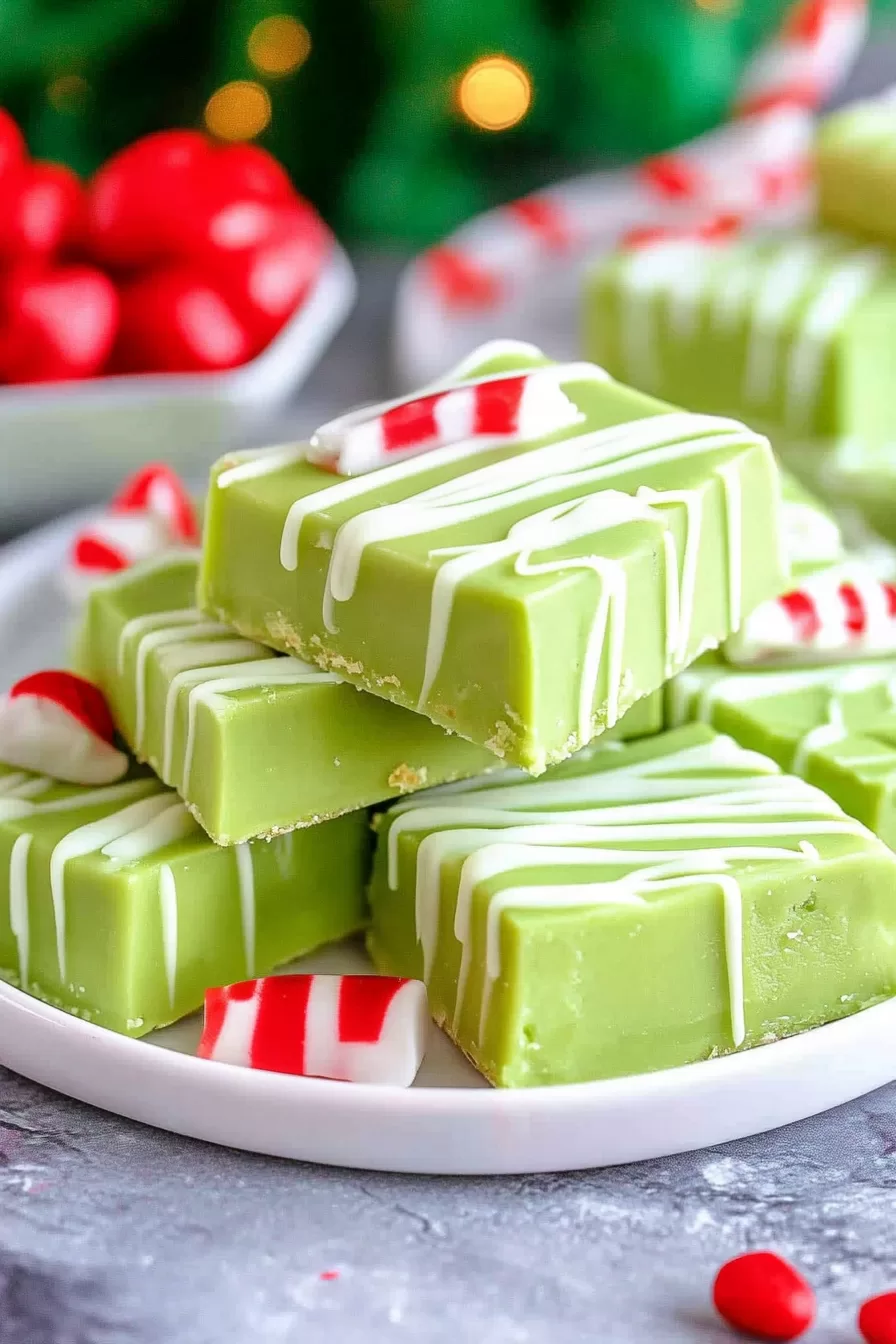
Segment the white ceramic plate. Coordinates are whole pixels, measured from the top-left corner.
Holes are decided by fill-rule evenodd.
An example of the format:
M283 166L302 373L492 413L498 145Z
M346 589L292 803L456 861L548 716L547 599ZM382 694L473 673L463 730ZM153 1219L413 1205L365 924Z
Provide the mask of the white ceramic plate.
M144 461L163 456L187 476L206 469L219 454L254 441L306 378L352 308L356 292L355 275L345 253L335 244L328 262L304 302L264 351L247 364L220 374L139 375L0 389L0 526L93 499L108 491Z
M293 1078L199 1060L192 1056L200 1031L197 1017L137 1042L74 1019L8 986L0 985L0 1063L75 1098L153 1125L225 1145L287 1157L355 1167L440 1174L495 1174L577 1169L649 1158L716 1144L792 1122L850 1100L896 1078L896 1000L810 1033L748 1052L661 1073L592 1084L502 1092L490 1090L448 1041L433 1028L426 1061L416 1086L409 1091ZM56 581L70 536L84 518L70 516L0 552L0 687L26 671L60 662L69 621ZM305 969L346 971L366 968L363 949L347 943L304 960Z

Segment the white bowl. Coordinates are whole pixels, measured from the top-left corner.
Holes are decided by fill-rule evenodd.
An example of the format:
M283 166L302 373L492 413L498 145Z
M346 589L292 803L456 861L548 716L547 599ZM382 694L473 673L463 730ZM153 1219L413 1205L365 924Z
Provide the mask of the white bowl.
M328 261L307 298L267 348L251 362L222 373L113 376L83 381L0 388L0 527L12 527L40 514L45 516L65 506L101 497L143 462L159 456L185 474L198 476L221 453L251 442L297 390L351 310L357 293L354 273L346 254L335 244Z

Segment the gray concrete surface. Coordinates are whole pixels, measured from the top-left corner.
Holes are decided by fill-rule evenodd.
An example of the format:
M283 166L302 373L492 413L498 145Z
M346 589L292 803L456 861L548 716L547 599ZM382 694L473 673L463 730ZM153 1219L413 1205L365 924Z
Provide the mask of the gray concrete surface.
M844 1344L858 1338L851 1324L861 1296L896 1285L896 1085L815 1120L713 1151L615 1170L549 1177L462 1181L383 1176L313 1168L235 1153L155 1132L77 1104L0 1069L0 1343L5 1344L356 1344L391 1340L430 1344L648 1344L730 1340L707 1307L714 1267L741 1249L772 1245L805 1267L819 1290L821 1313L814 1344ZM364 264L362 308L313 378L285 430L307 428L337 405L380 394L387 382L385 333L388 293L397 267L382 259ZM857 87L875 87L896 75L894 49L881 47L866 61Z

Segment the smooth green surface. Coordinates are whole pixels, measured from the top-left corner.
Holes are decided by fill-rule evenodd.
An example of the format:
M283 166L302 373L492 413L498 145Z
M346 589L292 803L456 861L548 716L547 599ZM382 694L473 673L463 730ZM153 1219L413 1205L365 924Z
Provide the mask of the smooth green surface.
M735 737L744 746L770 755L782 768L798 774L830 795L844 810L860 820L896 850L896 660L886 659L877 662L843 663L822 667L737 673L709 660L695 665L667 687L669 726L697 719Z
M618 700L621 711L659 687L669 674L666 579L670 542L683 586L685 550L689 551L696 582L687 639L671 666L682 666L729 634L734 623L727 587L732 570L742 576L741 602L746 612L786 583L778 545L779 486L766 442L744 430L735 443L650 462L622 456L608 463L597 484L580 474L544 470L537 498L510 504L498 489L493 507L478 518L369 544L363 552L354 595L336 604L334 631L323 622L323 598L335 540L341 527L373 507L416 498L420 490L460 478L479 489L477 470L527 454L538 445L497 448L446 467L439 452L413 480L393 481L373 472L363 497L309 513L301 529L294 572L282 566L278 548L291 504L334 485L333 475L303 461L221 488L217 479L236 460L224 459L212 473L200 582L200 606L248 636L315 662L373 693L414 709L420 704L435 578L445 560L435 550L505 541L510 528L553 503L596 497L609 488L632 496L644 486L666 493L647 519L623 523L537 553L570 561L569 566L533 577L516 573L513 556L497 559L458 585L439 671L422 708L428 717L534 773L565 757L606 726L613 687L605 646L584 731L578 708L587 639L606 588L587 557L613 562L624 588L624 642ZM672 409L616 383L575 381L564 388L585 416L579 434L666 414ZM724 480L743 502L740 535L728 538ZM525 366L505 359L482 367L485 372Z
M346 813L430 785L477 773L496 764L491 754L431 724L427 719L307 668L311 681L278 684L276 676L300 665L225 629L204 630L198 610L190 624L170 626L174 641L151 647L152 632L127 624L159 612L162 627L167 613L189 610L195 603L197 561L182 557L165 568L137 569L90 594L79 660L109 698L118 727L132 749L185 798L192 812L217 843L228 845L260 835L270 835ZM223 678L252 676L245 669L268 659L273 670L268 680L263 663L255 685L229 688ZM657 697L650 705L640 730L656 730L663 708ZM138 680L145 700L145 728L137 741ZM166 715L170 720L166 754Z
M227 850L214 846L188 814L180 800L149 775L100 791L58 784L0 767L0 976L78 1017L136 1037L199 1008L206 988L265 973L300 954L359 929L365 922L364 884L370 843L366 814L358 813L305 830ZM122 811L147 802L165 809L169 832L144 841L142 858L103 853L113 827L133 845L148 817ZM64 844L84 851L64 861ZM55 869L58 883L55 902L50 878Z
M852 104L823 121L816 143L815 161L819 218L830 225L894 245L896 237L896 102L893 97Z
M371 953L380 970L427 977L432 1012L482 1072L498 1086L520 1086L583 1081L672 1067L792 1034L876 1003L896 990L896 856L821 793L701 724L620 747L593 746L536 782L503 786L493 777L396 805L380 819L372 887ZM744 1038L735 1027L742 1010Z

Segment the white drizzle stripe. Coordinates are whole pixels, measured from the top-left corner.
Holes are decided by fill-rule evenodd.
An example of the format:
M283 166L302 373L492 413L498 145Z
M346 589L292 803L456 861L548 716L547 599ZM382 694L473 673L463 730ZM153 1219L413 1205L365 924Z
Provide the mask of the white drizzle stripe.
M207 643L201 642L170 646L166 653L174 653L173 661L165 657L162 670L167 682L163 715L162 749L160 774L164 782L171 784L176 782L172 777L174 728L178 697L181 690L191 685L214 677L220 668L223 676L228 666L246 665L245 660L254 653L264 658L264 649L252 641L235 638Z
M684 746L593 775L578 775L544 784L505 784L486 778L436 800L410 800L390 813L387 843L388 883L397 887L400 834L425 830L414 855L416 927L427 981L432 977L439 932L443 864L460 862L452 930L462 949L454 1013L455 1027L463 1010L472 960L472 908L474 891L483 883L525 868L571 866L594 872L605 866L628 871L609 882L511 885L489 892L480 1042L486 1030L492 985L500 975L500 916L508 907L558 908L639 902L656 892L706 881L717 887L722 897L731 1035L735 1047L745 1040L742 892L731 865L738 861L751 865L761 860L818 863L819 850L809 837L844 836L865 840L868 830L847 818L823 793L765 763L765 774L712 774L728 765L750 771L758 757L737 747L729 738ZM617 804L590 812L593 785ZM644 800L644 781L668 792L652 803ZM562 813L550 810L550 804L579 802L579 808ZM533 812L514 811L510 804L529 805L537 800L543 806ZM590 749L590 760L608 749Z
M786 315L810 281L817 267L833 247L830 239L801 236L773 250L770 254L751 309L744 379L744 397L749 404L768 405L773 395L778 365L778 337Z
M828 274L819 293L814 297L802 319L787 362L785 392L785 421L796 429L808 429L811 421L811 412L817 401L825 356L831 340L860 299L868 292L887 265L885 252L878 249L865 249L849 256Z
M196 717L200 704L213 707L219 698L241 690L315 684L339 684L339 679L335 674L323 672L295 659L276 657L215 668L210 672L182 673L170 683L168 704L172 706L170 718L166 707L164 779L174 785L173 766L174 709L179 691L187 690L187 728L180 788L185 795L189 787L195 743Z
M234 852L238 881L246 976L251 979L255 973L256 914L255 881L252 852L248 842L234 845Z
M169 806L151 818L147 824L102 847L102 854L111 860L125 864L138 861L198 832L199 827L182 802L167 795Z
M30 928L28 894L28 859L33 837L29 832L16 837L11 850L9 874L9 914L11 930L16 941L18 957L19 983L22 990L27 991L29 970L29 934Z
M159 893L163 954L170 1007L173 1009L176 995L176 981L178 958L178 918L176 882L171 867L163 864L160 869L158 889Z
M101 850L112 842L143 826L171 805L171 794L165 793L144 798L119 811L71 831L57 843L50 856L50 881L56 936L58 971L63 984L67 977L65 888L65 867L70 860Z
M132 641L154 631L175 626L195 624L202 619L201 613L197 607L159 612L154 612L130 619L123 626L118 637L117 660L117 671L119 675L123 673L128 652Z
M0 800L9 799L27 800L38 796L49 791L54 786L54 781L46 776L30 776L21 771L0 778Z
M223 490L234 484L276 473L297 464L305 459L307 448L304 444L273 449L268 448L248 451L237 455L228 456L225 460L233 465L225 466L215 479L215 487Z

